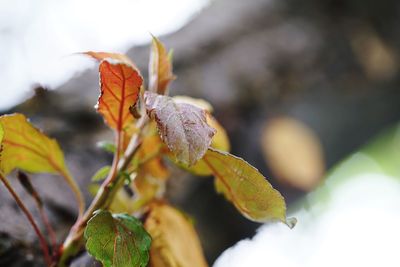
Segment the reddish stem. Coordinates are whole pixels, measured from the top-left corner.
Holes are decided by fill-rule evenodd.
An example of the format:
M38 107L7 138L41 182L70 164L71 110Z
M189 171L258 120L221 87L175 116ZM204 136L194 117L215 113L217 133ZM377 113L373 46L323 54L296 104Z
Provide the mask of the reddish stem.
M18 205L21 209L25 215L32 226L39 239L40 245L43 252L45 261L47 265L47 266L51 266L51 260L47 243L37 224L36 224L32 215L22 201L17 194L12 188L7 179L0 172L0 179L13 197Z
M53 256L55 252L56 254L58 250L57 240L56 239L56 235L54 230L50 223L50 222L46 213L44 210L43 206L39 206L38 204L38 207L40 214L42 220L50 237L50 239L53 249Z

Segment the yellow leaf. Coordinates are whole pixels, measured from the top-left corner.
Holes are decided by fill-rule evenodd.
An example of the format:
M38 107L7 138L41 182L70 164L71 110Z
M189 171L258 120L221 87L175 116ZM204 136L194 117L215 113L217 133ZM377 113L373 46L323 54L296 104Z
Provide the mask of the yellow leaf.
M37 129L32 126L27 120L25 116L21 114L4 115L0 117L0 122L3 126L5 134L3 142L2 141L3 146L1 154L0 168L6 175L16 168L17 168L34 173L44 172L56 174L61 174L67 172L63 154L58 144L54 139L50 139Z
M152 237L152 244L150 250L150 267L205 267L207 266L197 234L193 226L181 212L166 204L155 203L150 207L150 212L144 224L145 229Z
M286 223L286 205L284 199L278 191L273 188L263 175L259 173L257 169L252 166L242 159L225 152L209 149L203 159L214 175L216 187L217 191L223 194L228 200L232 202L239 211L247 218L253 221L260 222L266 222L272 220L279 220Z
M4 134L4 132L1 122L0 125L0 147L1 147L2 142ZM0 152L1 152L1 148L0 148Z
M169 83L175 79L175 77L172 71L172 53L167 53L167 52L163 44L155 37L153 37L149 65L149 90L156 93L161 94L165 94L168 89Z
M143 138L142 143L137 154L139 163L142 163L146 161L151 158L153 158L158 154L159 154L161 149L164 145L158 134L153 134L155 135L149 135Z
M135 193L135 208L139 208L146 205L155 198L161 198L165 192L166 182L170 174L170 173L166 166L165 166L161 157L157 156L139 165L138 173L132 184L133 189Z
M71 176L65 164L63 152L56 141L48 137L36 128L30 124L24 115L16 113L17 114L5 115L0 117L0 124L2 125L4 132L0 157L0 168L3 173L7 174L17 168L32 173L45 173L58 174L64 177L76 195L80 208L80 214L82 214L84 207L83 197L80 192L79 188L74 180Z

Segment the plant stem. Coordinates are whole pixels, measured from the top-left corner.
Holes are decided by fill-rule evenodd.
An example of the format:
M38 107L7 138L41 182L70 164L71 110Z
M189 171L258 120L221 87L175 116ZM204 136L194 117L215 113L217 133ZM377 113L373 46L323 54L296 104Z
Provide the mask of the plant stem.
M57 249L57 244L56 235L54 230L50 223L43 206L39 206L38 204L38 209L42 220L50 237L51 244L53 249L53 254L56 253Z
M27 208L14 190L8 181L2 173L0 173L0 179L10 193L12 195L16 202L23 212L32 226L39 239L40 245L43 252L45 261L47 265L47 266L51 266L52 261L50 257L49 250L46 240L35 222L33 217L29 210Z
M148 117L144 114L137 123L136 127L140 129L138 133L132 137L128 146L123 156L119 157L121 146L121 137L116 137L117 149L110 172L108 176L101 186L91 204L82 217L75 223L65 241L60 251L61 256L59 260L58 266L65 266L68 260L78 252L83 244L83 240L82 240L85 227L88 221L96 210L100 209L104 209L108 207L112 201L112 199L116 192L120 187L119 178L118 173L126 169L137 151L141 143L140 137L143 129L148 121Z
M41 219L45 226L47 231L50 236L50 240L53 247L52 253L53 251L53 253L57 251L57 244L55 232L52 227L44 209L43 202L39 194L30 181L30 177L25 173L21 171L18 171L17 177L20 183L26 191L33 199L37 207L40 214Z
M79 220L83 216L85 209L86 204L81 191L75 180L68 171L65 171L60 169L59 171L60 173L64 178L70 186L72 190L75 195L79 210L78 219L76 220Z

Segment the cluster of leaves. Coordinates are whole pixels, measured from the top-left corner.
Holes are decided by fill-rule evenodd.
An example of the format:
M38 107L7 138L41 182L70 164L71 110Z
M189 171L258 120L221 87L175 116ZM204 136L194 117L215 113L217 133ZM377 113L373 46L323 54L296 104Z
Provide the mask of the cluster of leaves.
M169 161L186 170L200 176L214 175L216 190L221 193L248 219L258 222L277 220L288 224L284 199L257 170L242 159L229 154L229 140L224 129L213 116L211 105L203 100L180 96L168 97L170 83L175 79L172 69L172 55L157 38L153 38L149 68L149 82L146 90L141 74L133 62L123 54L92 52L83 53L99 61L100 95L95 109L103 116L105 123L115 132L115 140L113 144L105 143L104 148L114 154L113 164L102 168L92 177L94 200L86 211L81 192L68 170L63 154L58 143L37 129L21 114L4 115L0 117L0 140L2 147L0 162L2 183L8 184L5 176L15 169L33 173L49 173L63 176L76 195L79 206L79 217L61 248L54 249L53 257L47 264L65 265L85 242L87 251L105 266L207 266L192 223L178 210L170 205L163 196L169 176L169 170L165 161ZM134 192L133 196L127 193L127 187Z

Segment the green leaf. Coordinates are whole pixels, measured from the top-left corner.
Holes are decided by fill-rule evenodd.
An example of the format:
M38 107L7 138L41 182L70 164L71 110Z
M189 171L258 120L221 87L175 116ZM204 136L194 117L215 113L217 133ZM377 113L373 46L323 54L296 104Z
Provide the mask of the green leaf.
M91 179L92 182L96 182L104 180L107 176L111 168L111 166L104 166L98 170L93 176Z
M115 153L116 149L116 148L115 144L114 144L110 142L105 141L101 141L97 143L97 147L98 147L102 149L107 152L111 153L111 154Z
M202 158L210 145L212 138L215 134L215 130L207 124L205 111L193 105L185 103L176 103L171 97L160 95L147 91L144 96L146 109L150 117L156 121L158 130L161 138L180 163L190 166L194 165L198 160Z
M149 253L151 242L151 237L145 230L139 220L126 214L111 214L110 212L101 210L95 213L93 217L88 222L84 234L86 241L86 248L89 253L98 260L106 267L146 267L149 260Z
M210 148L204 157L203 160L215 177L215 185L218 192L223 194L228 200L232 202L239 211L247 218L253 221L260 222L265 222L273 220L279 220L288 224L286 220L286 205L284 199L278 191L273 188L263 175L258 172L258 170L242 159L225 152L220 151Z

